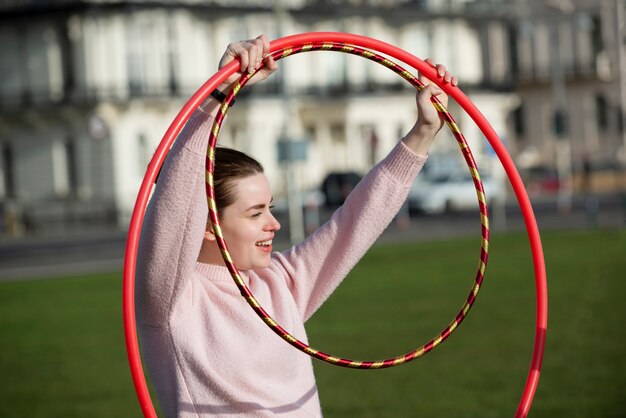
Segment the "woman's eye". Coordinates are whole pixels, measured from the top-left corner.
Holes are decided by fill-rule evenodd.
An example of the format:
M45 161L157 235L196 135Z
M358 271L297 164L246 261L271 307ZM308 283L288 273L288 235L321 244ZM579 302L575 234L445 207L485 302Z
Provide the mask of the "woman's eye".
M261 216L264 212L264 210L257 212L252 214L251 217L253 218L257 218ZM271 205L266 208L268 208L267 210L271 212L274 208L274 205Z

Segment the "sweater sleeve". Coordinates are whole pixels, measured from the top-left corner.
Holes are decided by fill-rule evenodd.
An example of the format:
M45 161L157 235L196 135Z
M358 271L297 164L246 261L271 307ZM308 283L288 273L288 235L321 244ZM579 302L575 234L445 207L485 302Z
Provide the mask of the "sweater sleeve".
M424 164L427 157L414 154L400 141L389 154L367 174L350 194L342 207L336 210L329 221L323 225L300 244L282 253L275 254L275 264L273 268L279 269L288 280L288 284L305 322L330 295L390 223L405 201L412 183Z
M141 324L151 326L162 326L168 318L175 301L187 291L192 292L190 280L200 249L208 215L204 182L204 163L209 134L213 118L198 110L186 124L171 149L158 177L153 195L146 210L138 250L135 290L137 319Z

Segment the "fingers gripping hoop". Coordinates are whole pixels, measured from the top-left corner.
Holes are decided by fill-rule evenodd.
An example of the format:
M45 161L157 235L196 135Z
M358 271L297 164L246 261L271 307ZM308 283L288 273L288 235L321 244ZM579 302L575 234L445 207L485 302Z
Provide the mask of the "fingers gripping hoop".
M272 42L270 52L276 60L298 53L316 50L333 50L362 56L382 64L399 74L418 89L423 87L417 78L393 62L367 49L379 52L413 67L435 82L461 106L472 118L488 140L498 156L513 187L524 218L533 256L536 290L536 327L533 356L525 387L515 417L525 417L529 411L538 382L545 343L547 324L547 291L545 267L541 242L534 214L524 186L512 160L493 129L475 106L459 89L447 84L443 84L432 67L410 54L389 44L367 37L350 34L330 32L317 32L285 37ZM405 355L378 361L357 361L331 356L309 346L290 335L271 319L250 293L230 258L226 244L221 234L214 200L212 179L214 150L218 134L229 104L253 74L245 74L231 90L219 111L212 131L207 152L207 191L210 216L218 237L218 243L224 254L224 258L235 282L250 305L271 329L293 346L320 360L341 366L356 368L385 368L408 362L430 351L448 337L465 317L474 302L483 279L488 253L488 220L483 187L472 154L456 124L445 108L435 100L433 104L444 118L455 137L474 180L480 210L482 240L478 270L470 294L455 318L440 334L421 347ZM142 184L134 209L129 230L124 267L123 308L126 344L131 372L142 410L145 416L156 416L145 381L137 342L134 306L134 279L137 248L142 221L153 183L171 145L190 116L215 88L238 69L238 62L234 61L220 70L195 93L179 113L169 128L154 155Z

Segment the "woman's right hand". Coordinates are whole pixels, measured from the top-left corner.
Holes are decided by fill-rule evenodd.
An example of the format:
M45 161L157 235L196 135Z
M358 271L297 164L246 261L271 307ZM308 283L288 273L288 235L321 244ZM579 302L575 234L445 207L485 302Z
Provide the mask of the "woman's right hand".
M260 68L263 60L265 60L265 65L247 84L248 86L254 84L263 80L278 69L277 62L269 55L270 47L270 43L266 35L262 34L254 39L236 42L229 44L220 60L219 65L220 69L237 59L241 63L238 71L233 74L224 81L218 88L222 91L226 92L234 82L235 82L246 72L251 73Z
M251 85L263 80L278 69L277 63L269 54L270 44L268 38L263 34L255 39L240 41L229 44L219 62L219 69L221 69L236 59L241 63L238 69L216 88L223 93L227 93L235 82L246 72L252 73L260 68L263 60L265 60L265 64L264 68L257 72L254 77L249 80L247 85ZM200 104L199 108L203 113L215 115L219 107L219 102L212 97L208 97L204 102Z

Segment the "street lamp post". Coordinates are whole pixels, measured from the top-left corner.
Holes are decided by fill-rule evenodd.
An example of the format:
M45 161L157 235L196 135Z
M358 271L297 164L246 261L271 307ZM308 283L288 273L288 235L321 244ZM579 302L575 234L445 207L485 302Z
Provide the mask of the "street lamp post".
M306 154L296 157L298 146L303 146L297 142L298 133L294 125L299 118L298 105L289 88L287 77L284 70L279 76L280 80L281 97L285 116L282 136L279 140L277 145L283 152L279 152L279 162L283 163L285 170L286 191L288 207L290 239L291 244L296 244L304 239L304 226L302 198L300 191L299 172L298 168L299 160L306 159ZM273 12L276 20L276 26L279 37L283 36L283 25L288 19L288 13L284 0L280 0L275 3Z
M618 82L619 83L621 130L621 150L620 155L622 164L626 164L626 77L626 57L624 53L624 40L626 36L624 17L624 0L615 0L615 16L616 20L615 31L615 46Z
M559 183L557 203L559 212L568 214L571 210L573 189L572 174L572 149L568 126L569 126L565 80L561 60L559 26L561 19L554 19L550 29L550 61L551 83L554 107L553 116L553 131L557 138L555 145L556 160ZM554 9L561 15L567 15L573 11L573 4L568 0L546 2L547 6Z

